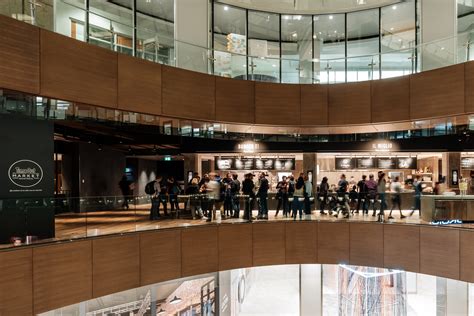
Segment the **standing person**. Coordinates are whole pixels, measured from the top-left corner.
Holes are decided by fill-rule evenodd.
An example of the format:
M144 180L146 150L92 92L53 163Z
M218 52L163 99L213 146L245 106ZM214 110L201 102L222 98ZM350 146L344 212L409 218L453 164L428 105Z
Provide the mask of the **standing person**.
M299 213L299 217L301 221L302 218L303 206L305 184L304 179L303 177L299 177L295 185L295 189L293 195L292 209L293 211L293 219L296 220L297 213ZM299 200L301 199L302 201Z
M422 186L422 182L420 181L420 177L421 176L417 175L413 183L415 198L414 205L411 212L410 212L409 216L412 216L415 210L417 210L419 211L419 215L421 218L421 202Z
M151 202L150 215L150 220L156 220L160 218L159 209L159 201L158 197L159 193L161 190L160 185L161 177L159 176L158 178L146 184L145 189L145 193L149 195L150 197Z
M162 203L163 204L164 216L168 217L167 207L168 197L167 193L168 191L167 184L168 182L163 179L165 178L162 178L161 182L160 180L160 190L158 198L159 198L159 207Z
M386 208L387 208L386 199L386 186L385 173L383 172L379 172L379 176L377 186L378 199L380 200L380 210L378 214L379 216L383 215ZM375 216L375 215L376 214L372 215Z
M396 205L397 205L400 213L400 218L402 219L406 217L402 214L401 205L401 198L402 186L400 182L399 183L399 178L397 175L390 185L390 190L392 194L392 203L391 208L388 219L393 219L392 214L392 212Z
M366 180L367 176L366 175L362 175L362 179L358 181L357 185L358 193L358 197L357 208L355 213L358 214L360 209L362 208L362 213L366 212L367 200L366 201L367 193Z
M277 190L277 201L278 199L277 206L275 216L276 217L277 217L281 208L282 208L283 212L283 216L286 217L288 212L288 186L287 177L283 176L281 181L279 182L278 183L276 188Z
M129 206L128 199L130 198L131 194L131 190L132 182L128 180L127 176L125 175L124 174L118 184L119 187L121 191L123 198L122 208L129 210Z
M327 177L323 177L319 189L320 212L321 215L326 215L325 211L324 211L327 204L328 194L329 186Z
M220 198L220 183L217 181L216 176L213 172L209 177L209 182L207 185L207 191L209 202L209 207L210 215L207 220L209 223L212 219L216 220L217 219L216 214L216 212Z
M179 210L178 195L180 191L179 187L173 176L172 176L168 178L167 182L168 194L171 207L171 213L173 213L176 209L176 218L178 218Z
M207 195L209 181L210 181L208 176L207 173L199 183L199 191L201 195L200 198L201 204L201 208L205 217L209 218L209 207L210 203L208 193Z
M242 193L248 197L245 198L244 219L250 221L252 220L252 213L255 197L254 189L253 174L249 173L245 175L245 178L242 184Z
M238 177L237 173L232 175L233 180L232 191L231 190L233 202L232 204L234 213L233 216L235 218L239 218L240 214L240 199L238 195L239 195L241 187L240 180L239 182Z
M293 175L290 175L288 182L288 197L291 198L292 198L295 190L295 179ZM291 212L290 216L293 217L292 205L291 204L293 203L289 203L289 213Z
M312 183L307 175L304 178L304 195L305 199L304 202L304 206L305 214L310 215L311 213L311 203L310 198L311 198L313 194L312 190Z
M197 177L193 177L188 187L188 193L190 196L190 204L191 212L193 219L194 220L198 218L198 217L202 217L200 206L201 205L199 196L198 195L199 191L199 187L198 185L199 181Z
M268 203L267 199L268 197L269 183L267 178L266 180L266 176L265 172L262 172L260 176L260 185L258 189L258 196L260 200L260 214L259 219L268 219Z
M373 216L375 216L376 210L375 200L377 196L377 183L374 179L374 175L370 173L369 178L370 179L365 182L367 192L366 197L366 205L365 212L368 216L369 208L372 207L373 211Z
M233 182L231 173L227 173L225 178L222 180L222 184L224 199L224 213L226 217L230 217L233 208L232 205L233 204L232 189Z
M348 203L346 199L346 194L348 190L349 184L346 178L345 174L341 174L340 179L338 183L337 195L338 199L338 204L344 206L342 214L343 214L345 219L349 217L349 210L350 208ZM338 211L334 217L338 217L339 213Z

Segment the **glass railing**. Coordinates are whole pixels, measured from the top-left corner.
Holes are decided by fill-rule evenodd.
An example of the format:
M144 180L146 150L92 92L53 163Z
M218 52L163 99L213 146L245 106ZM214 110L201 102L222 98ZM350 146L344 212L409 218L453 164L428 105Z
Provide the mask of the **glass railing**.
M127 15L119 17L91 8L90 13L82 7L83 1L63 0L55 2L56 9L51 5L42 5L37 8L33 2L28 4L32 9L23 9L27 14L15 13L22 8L20 0L7 0L0 8L0 13L49 30L111 50L166 65L224 77L258 81L303 84L318 83L327 84L373 80L407 75L469 61L474 58L470 46L474 31L459 34L455 36L398 50L392 50L370 55L328 59L323 57L306 60L276 56L253 56L234 52L232 48L225 50L213 49L173 39L173 32L165 27L157 27L152 23L138 23L134 29L130 14L130 22ZM246 51L240 47L238 51Z

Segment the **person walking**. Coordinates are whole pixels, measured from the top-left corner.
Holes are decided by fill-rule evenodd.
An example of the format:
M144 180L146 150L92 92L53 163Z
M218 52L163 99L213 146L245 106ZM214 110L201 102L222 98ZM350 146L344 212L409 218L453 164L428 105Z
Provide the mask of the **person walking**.
M296 220L297 213L299 213L299 217L301 221L302 217L303 210L304 192L304 187L305 185L303 177L299 177L295 185L295 189L293 195L292 209L293 211L293 219Z
M131 195L131 190L132 182L128 180L128 179L126 175L123 175L118 185L121 191L123 197L122 208L129 210L129 205L128 201Z
M367 177L366 175L362 175L362 179L358 181L357 185L358 195L357 209L356 209L355 213L358 214L361 209L363 214L365 213L367 205L367 190L366 183Z
M200 217L203 217L200 205L199 188L198 184L199 182L198 178L194 177L188 186L188 191L187 191L190 197L189 197L191 212L193 220L194 220Z
M375 202L377 195L377 183L374 179L374 175L370 173L369 178L370 179L365 182L367 192L366 197L366 205L365 214L369 215L368 214L370 206L373 210L373 216L375 216L376 211L376 207Z
M245 175L245 178L242 184L242 193L247 196L245 199L244 215L244 219L251 221L252 219L252 212L255 199L255 194L254 189L255 185L253 179L253 173L249 173Z
M267 199L268 197L269 183L267 178L266 180L266 176L265 172L262 172L260 176L260 185L258 189L258 196L260 200L260 218L258 219L268 219L268 203Z
M327 177L323 177L319 189L320 212L321 215L326 215L325 211L324 211L327 204L328 194L329 186Z
M399 178L397 175L394 180L392 182L390 186L390 190L392 194L392 203L391 208L388 219L394 219L392 216L392 212L396 205L398 207L400 213L400 217L401 219L405 218L405 217L402 212L401 207L401 198L402 186L400 182L399 183Z
M153 221L153 220L157 220L160 219L159 208L159 201L158 197L159 193L161 190L160 185L161 177L158 177L158 178L146 184L145 189L145 193L149 195L150 197L151 203L150 214L149 219Z
M233 217L235 218L239 218L240 214L240 199L239 195L241 187L240 181L238 179L238 175L233 173L232 178L233 180L231 189L232 199Z
M380 218L380 216L384 215L384 212L387 207L386 200L386 186L385 173L383 172L379 172L379 176L378 180L377 187L378 198L380 202L380 210L378 214ZM375 216L375 215L376 214L372 215Z
M421 204L422 186L422 182L420 181L420 177L421 176L417 175L413 183L414 193L415 194L414 198L414 205L411 212L410 212L409 216L412 216L415 210L418 210L420 218L421 218Z
M278 216L280 209L282 209L284 218L285 217L287 217L288 209L288 186L287 177L283 176L281 181L279 182L278 183L276 188L277 190L277 204L275 216L276 217Z

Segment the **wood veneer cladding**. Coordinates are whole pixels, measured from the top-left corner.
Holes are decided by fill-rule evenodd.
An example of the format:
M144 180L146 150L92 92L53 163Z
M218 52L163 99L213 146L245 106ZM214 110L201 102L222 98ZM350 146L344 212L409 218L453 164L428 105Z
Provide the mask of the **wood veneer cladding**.
M285 236L286 264L317 263L317 230L318 222L287 222L285 225Z
M33 280L34 314L45 312L63 306L65 306L91 299L92 297L92 241L76 241L55 245L41 246L33 249Z
M40 93L40 54L39 29L26 23L15 20L6 16L0 15L0 87L35 94Z
M230 79L228 78L216 77L216 120L228 122L247 123L255 123L255 81Z
M460 271L460 239L459 237L460 231L456 229L429 227L420 227L420 273L421 273L445 277L453 279L459 279Z
M118 108L124 110L150 114L160 115L162 111L161 106L161 65L159 64L122 54L118 54Z
M252 225L247 225L234 224L230 225L219 225L218 234L219 269L220 271L252 266L252 242Z
M33 278L32 255L32 249L19 250L4 252L0 252L0 316L15 315L33 315L33 310L32 306L33 302Z
M328 85L322 85L316 84L310 85L306 84L301 86L301 125L328 125Z
M465 69L463 64L422 72L410 76L410 115L411 119L421 119L426 118L460 114L464 112L465 93L464 82L464 71Z
M474 232L465 230L460 232L460 279L469 282L474 282Z
M384 225L384 266L388 268L401 269L413 272L420 272L420 228L416 226L400 225Z
M301 121L301 113L300 109L301 105L301 93L299 85L291 84L280 84L257 82L255 84L255 119L257 124L291 125L299 125Z
M285 223L257 223L253 225L253 266L285 264Z
M474 112L474 61L471 61L464 64L465 66L465 112L470 113Z
M218 254L217 227L203 227L199 228L194 228L184 229L182 232L182 245L181 249L182 253L182 275L183 277L218 271Z
M371 111L372 113L371 118L372 122L383 122L402 121L410 119L410 80L409 76L378 80L372 81L371 88Z
M162 111L164 115L168 115L176 117L215 120L215 83L216 77L209 75L172 67L162 66Z
M335 223L326 223L320 222L318 225L318 262L323 264L325 263L330 264L349 263L349 223L345 222Z
M118 76L117 71L118 68L117 63L118 56L115 52L92 45L87 44L46 30L41 30L41 94L53 98L112 108L117 108L117 80Z
M328 85L328 95L329 104L328 102L329 116L328 121L330 125L360 124L369 123L371 122L371 81L367 81L361 82Z
M140 285L144 285L156 283L168 280L176 279L181 277L181 230L166 230L156 232L144 233L140 235Z
M98 297L134 288L139 287L140 283L140 270L139 235L123 236L97 239L93 241L93 296Z
M350 223L350 264L353 265L383 267L384 245L383 235L384 225L378 225L363 223Z

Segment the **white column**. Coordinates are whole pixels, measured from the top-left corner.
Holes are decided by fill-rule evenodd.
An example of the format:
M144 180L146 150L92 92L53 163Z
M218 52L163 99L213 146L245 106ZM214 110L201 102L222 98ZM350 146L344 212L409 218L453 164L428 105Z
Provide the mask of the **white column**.
M447 296L446 305L446 309L447 315L468 315L468 283L460 281L455 280L447 279L446 287L447 286L446 292Z
M300 315L305 316L313 315L315 316L322 315L322 274L321 272L322 266L318 264L301 264L300 267Z
M456 62L457 53L455 36L457 35L457 4L456 0L421 0L421 37L420 42L425 43L421 51L421 70L427 70L447 66ZM431 42L433 44L425 44ZM432 41L438 41L435 43Z
M175 0L175 32L176 66L182 68L205 73L208 73L209 56L208 52L209 30L209 0Z

